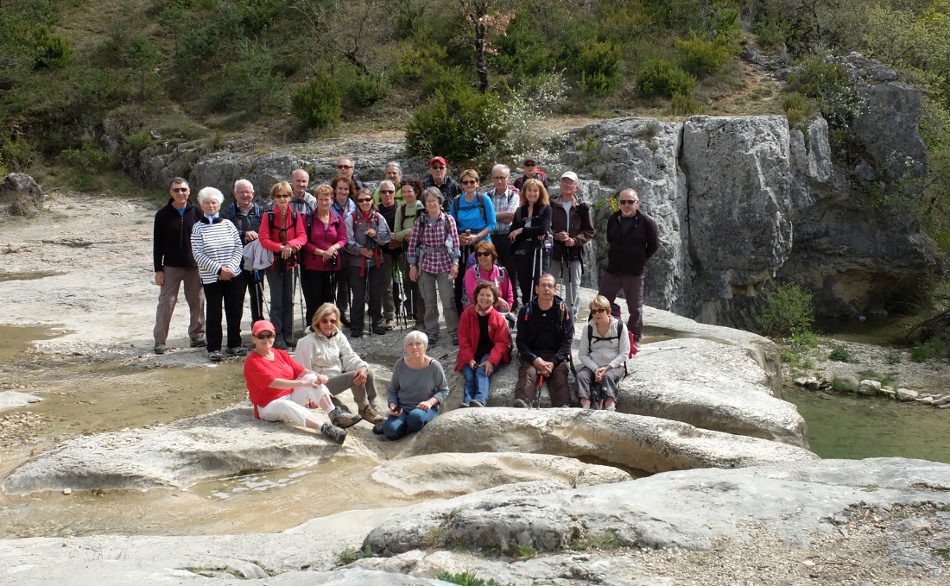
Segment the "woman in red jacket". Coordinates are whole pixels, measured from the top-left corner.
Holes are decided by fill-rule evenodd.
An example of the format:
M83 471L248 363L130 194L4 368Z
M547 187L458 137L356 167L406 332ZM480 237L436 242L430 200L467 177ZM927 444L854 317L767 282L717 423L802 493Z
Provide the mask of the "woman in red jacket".
M462 407L484 407L487 402L489 389L489 380L496 368L510 361L511 338L507 320L494 308L499 296L499 291L495 283L486 281L478 284L474 289L475 305L463 311L459 324L459 351L457 357L456 371L462 372L465 381L463 395Z
M270 319L276 329L274 348L285 350L294 345L293 334L293 314L294 270L297 265L299 249L307 243L304 216L291 208L292 188L288 182L280 182L271 187L270 194L275 206L262 217L259 238L262 246L275 254L274 262L266 273L271 296Z

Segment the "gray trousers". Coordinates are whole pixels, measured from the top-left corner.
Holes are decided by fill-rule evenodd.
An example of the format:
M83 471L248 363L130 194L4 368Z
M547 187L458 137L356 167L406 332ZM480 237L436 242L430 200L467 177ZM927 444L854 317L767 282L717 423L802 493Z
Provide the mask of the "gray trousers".
M176 306L182 282L184 282L184 290L190 313L189 334L190 338L201 338L205 332L205 297L197 266L188 268L163 266L164 283L161 287L157 308L153 336L156 343L165 344L169 335L170 322Z
M375 403L377 396L377 392L375 382L375 377L372 369L367 368L367 379L363 385L353 385L354 372L346 372L330 377L329 381L325 385L334 397L348 389L352 390L355 402L361 408L369 403Z
M418 281L420 292L425 304L425 325L427 336L439 336L439 300L440 298L445 317L446 327L449 332L457 332L459 320L455 307L454 286L449 276L449 271L434 274L420 269ZM436 287L438 287L438 299L436 293Z

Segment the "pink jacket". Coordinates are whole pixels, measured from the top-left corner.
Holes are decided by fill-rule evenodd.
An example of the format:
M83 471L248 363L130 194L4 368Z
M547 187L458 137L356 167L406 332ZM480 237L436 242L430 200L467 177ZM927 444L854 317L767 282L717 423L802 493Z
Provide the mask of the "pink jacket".
M500 298L506 300L510 308L514 306L514 294L510 276L506 271L499 284L499 265L494 265L490 274L484 273L477 263L468 269L465 274L464 282L465 294L463 301L463 310L473 306L475 302L474 295L474 291L478 283L482 281L495 282L499 289Z

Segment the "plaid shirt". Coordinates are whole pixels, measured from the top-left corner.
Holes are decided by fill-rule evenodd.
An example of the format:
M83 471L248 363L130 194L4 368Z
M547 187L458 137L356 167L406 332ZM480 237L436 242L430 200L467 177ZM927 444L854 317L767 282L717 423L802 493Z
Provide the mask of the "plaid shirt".
M407 250L407 257L410 264L419 264L419 269L434 274L448 272L460 256L460 244L454 218L443 212L433 222L427 213L422 213L413 226ZM419 234L421 222L429 222L423 233L423 241L419 243ZM450 234L446 236L444 218L448 220ZM417 257L421 254L421 260Z

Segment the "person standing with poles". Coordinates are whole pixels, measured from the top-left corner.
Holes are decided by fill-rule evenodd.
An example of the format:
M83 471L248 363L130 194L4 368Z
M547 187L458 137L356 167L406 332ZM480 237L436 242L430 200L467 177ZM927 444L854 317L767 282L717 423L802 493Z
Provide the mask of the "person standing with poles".
M514 247L509 235L515 212L520 204L519 190L507 184L510 177L510 168L502 164L497 164L493 166L491 175L493 187L485 194L491 198L495 213L496 224L492 234L492 241L498 253L498 263L504 267L513 283L517 282L517 270L514 257Z
M552 211L547 190L538 179L527 179L520 195L521 206L516 210L509 237L514 249L514 256L518 272L518 280L521 291L522 304L527 304L530 300L538 278L545 271L548 259L544 259L546 238L550 235Z
M221 213L222 217L231 221L238 230L243 245L246 249L253 242L258 241L260 226L264 212L260 206L253 202L255 193L253 185L248 179L238 179L234 186L234 201ZM250 301L252 324L263 319L263 276L260 270L247 270L245 266L246 260L240 265L242 270L238 278L243 279Z
M620 210L611 215L607 222L607 232L608 254L606 269L601 278L598 294L603 296L613 303L619 290L623 290L627 303L629 315L627 325L628 329L633 335L635 344L639 345L642 336L643 324L642 318L643 298L643 287L646 262L659 250L658 228L656 223L650 216L639 210L640 199L636 191L630 188L622 191L619 196Z
M582 261L585 256L584 245L594 237L595 233L589 206L577 198L578 179L576 173L569 171L560 176L560 196L552 202L552 227L554 242L552 254L551 272L561 281L565 271L568 275L565 290L565 299L575 317L579 309L579 290L582 274Z
M455 220L459 236L461 255L459 265L459 273L455 281L455 304L457 314L461 314L463 307L462 301L464 284L464 274L467 269L469 258L474 251L475 244L483 240L491 243L491 233L496 224L494 208L490 197L477 192L479 184L479 174L473 169L466 169L460 176L460 181L464 192L455 198L450 207L450 214Z

